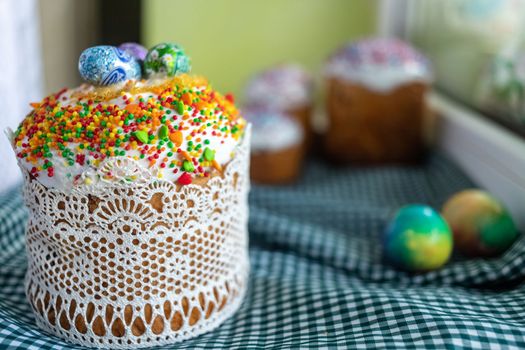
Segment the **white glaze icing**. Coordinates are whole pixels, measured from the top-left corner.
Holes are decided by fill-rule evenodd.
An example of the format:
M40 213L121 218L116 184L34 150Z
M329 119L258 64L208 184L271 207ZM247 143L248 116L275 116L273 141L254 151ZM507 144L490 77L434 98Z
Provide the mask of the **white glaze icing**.
M243 114L246 119L251 125L251 149L252 153L271 152L283 150L287 148L295 146L302 142L304 135L302 128L296 120L284 114L275 111L253 110L246 110Z
M45 186L51 188L56 188L67 191L76 186L80 186L82 181L88 178L87 182L96 184L99 180L100 168L104 166L117 166L104 161L94 165L93 162L97 160L94 155L84 153L86 157L84 165L74 163L71 167L60 155L60 151L51 150L54 169L54 176L50 177L42 173L36 179ZM138 166L141 173L152 177L175 182L183 173L182 169L174 173L172 168L160 166L160 161L150 167L147 158L140 159L138 150L128 150L125 156L112 157L107 160L128 159L133 161L134 166ZM215 159L217 163L223 166L229 163L234 155L239 143L230 133L226 137L209 134L205 136L209 141L208 148L215 150ZM68 90L59 97L60 105L65 107L75 105L78 101L75 95L83 95L95 89L92 85L82 85L76 88ZM186 136L197 130L200 126L184 123L189 129L183 130L183 141L179 148L185 150L189 141ZM137 94L124 93L128 99L132 97L136 100L142 97L146 100L150 98L154 99L158 96L150 91ZM119 108L125 108L125 98L121 96L101 103L105 105L113 105ZM151 80L137 83L137 87L154 86L160 84L162 80ZM36 165L18 157L19 165L29 171ZM177 116L180 124L181 116L175 109L165 108L166 111L170 110L170 116ZM171 149L167 148L158 155L160 159L167 156ZM68 143L68 149L74 149L78 148L78 143ZM16 153L22 149L15 145L14 149ZM221 112L217 110L216 115L220 118ZM27 136L22 142L28 142ZM203 91L205 86L197 89Z
M432 79L432 73L427 59L407 44L397 39L376 38L352 43L346 46L333 55L328 61L325 68L325 75L330 78L336 78L361 84L373 90L385 92L405 83L416 82L430 83Z
M247 85L245 93L245 104L253 107L273 109L284 111L297 107L311 104L312 91L311 78L306 71L296 64L283 64L264 71L254 76Z

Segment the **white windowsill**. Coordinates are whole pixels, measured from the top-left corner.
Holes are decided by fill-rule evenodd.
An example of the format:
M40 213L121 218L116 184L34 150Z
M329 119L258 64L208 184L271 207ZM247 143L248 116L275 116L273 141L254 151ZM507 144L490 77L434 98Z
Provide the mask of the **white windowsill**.
M438 115L437 147L451 157L479 186L488 190L501 200L511 212L519 227L523 230L525 226L525 141L492 121L438 93L434 92L430 97L430 104Z

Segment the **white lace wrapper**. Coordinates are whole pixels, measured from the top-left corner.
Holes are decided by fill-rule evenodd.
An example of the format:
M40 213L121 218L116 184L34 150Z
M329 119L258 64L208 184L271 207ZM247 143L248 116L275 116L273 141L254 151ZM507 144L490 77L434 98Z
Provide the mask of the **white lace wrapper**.
M225 168L223 176L212 177L207 183L179 186L171 182L154 179L148 182L104 184L103 190L88 187L68 193L55 189L46 188L25 171L24 197L30 213L26 236L28 267L26 278L26 292L35 314L38 327L76 344L105 348L135 348L168 344L191 338L214 329L238 309L246 289L249 269L247 233L249 177L249 129L233 159Z

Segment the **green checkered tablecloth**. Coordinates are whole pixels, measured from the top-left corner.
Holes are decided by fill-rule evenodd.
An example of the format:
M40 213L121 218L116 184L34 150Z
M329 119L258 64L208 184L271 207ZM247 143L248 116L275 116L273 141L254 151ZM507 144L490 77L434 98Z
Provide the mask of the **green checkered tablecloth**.
M251 204L250 230L252 271L247 297L238 313L215 331L175 346L180 349L255 348L463 348L486 349L525 348L525 239L521 238L503 257L490 260L466 260L456 257L442 270L425 274L410 274L397 271L382 263L380 237L387 220L395 209L406 203L427 203L439 207L452 192L472 186L471 182L447 160L434 155L423 167L333 168L318 162L308 164L304 178L298 183L288 187L253 187L250 198ZM65 349L73 346L37 329L23 291L23 280L26 264L23 244L23 234L26 215L18 188L0 197L0 349Z

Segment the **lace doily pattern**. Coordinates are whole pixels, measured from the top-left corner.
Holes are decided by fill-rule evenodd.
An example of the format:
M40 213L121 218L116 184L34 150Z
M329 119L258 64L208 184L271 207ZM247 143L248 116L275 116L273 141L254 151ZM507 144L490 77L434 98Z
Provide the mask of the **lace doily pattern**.
M24 195L30 214L26 235L26 240L29 263L26 279L26 292L36 316L37 324L43 329L77 344L96 347L129 348L168 344L197 336L214 328L235 312L242 300L247 283L249 265L247 247L249 137L247 133L236 154L221 176L212 177L204 184L194 184L181 187L171 182L156 180L148 183L116 184L94 194L80 191L65 193L57 189L46 188L26 172Z

